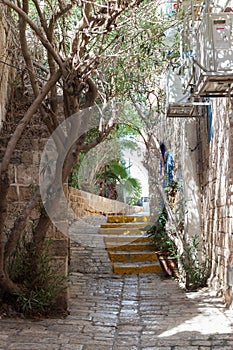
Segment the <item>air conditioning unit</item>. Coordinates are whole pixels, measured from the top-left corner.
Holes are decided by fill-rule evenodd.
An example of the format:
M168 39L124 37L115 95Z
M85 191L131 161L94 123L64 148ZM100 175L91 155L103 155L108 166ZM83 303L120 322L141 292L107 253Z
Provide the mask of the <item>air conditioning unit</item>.
M166 95L167 117L192 117L194 112L194 107L190 99L190 94L188 93L184 94L183 89L182 75L179 75L179 68L177 67L175 68L171 66L168 72L167 77Z
M233 13L224 13L226 12L217 14L213 13L204 14L203 18L197 31L197 36L196 40L197 44L197 48L195 60L196 78L195 76L196 84L195 93L200 96L226 96L230 94L233 86Z

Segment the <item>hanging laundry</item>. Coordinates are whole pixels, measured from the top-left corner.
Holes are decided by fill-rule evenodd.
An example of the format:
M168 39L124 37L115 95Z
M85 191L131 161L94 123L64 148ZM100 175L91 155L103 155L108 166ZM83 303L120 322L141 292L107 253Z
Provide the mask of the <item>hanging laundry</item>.
M160 161L160 175L164 174L163 173L163 170L165 166L165 159L166 147L163 142L162 144L161 142L160 147L160 149L162 157L162 159Z
M168 186L170 185L174 178L174 165L173 156L171 152L170 151L167 153L166 160L165 173L168 180Z
M213 138L214 134L212 123L212 107L213 106L209 105L207 107L207 125L208 139L209 144ZM210 98L206 98L206 101L209 102L210 102Z

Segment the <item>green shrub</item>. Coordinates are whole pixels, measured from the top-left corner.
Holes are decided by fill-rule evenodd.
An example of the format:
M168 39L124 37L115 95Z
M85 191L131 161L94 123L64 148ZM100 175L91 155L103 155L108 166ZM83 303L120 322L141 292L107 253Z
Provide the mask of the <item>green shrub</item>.
M167 216L167 212L165 208L164 208L157 220L148 230L147 228L147 235L153 239L153 240L155 251L160 251L166 253L170 253L171 256L175 256L177 251L175 244L172 240L167 233L166 228Z
M23 235L15 250L11 255L8 262L8 272L13 281L20 286L20 291L16 297L15 305L17 310L28 316L48 315L56 310L56 302L59 295L66 287L66 277L61 275L61 266L54 266L49 255L49 249L51 242L47 241L44 249L42 253L38 254L38 250L27 236L28 235Z
M180 258L183 267L185 272L185 286L187 290L194 290L206 286L210 273L209 274L208 261L205 263L199 263L199 251L200 253L199 244L199 238L196 234L186 246L183 253Z

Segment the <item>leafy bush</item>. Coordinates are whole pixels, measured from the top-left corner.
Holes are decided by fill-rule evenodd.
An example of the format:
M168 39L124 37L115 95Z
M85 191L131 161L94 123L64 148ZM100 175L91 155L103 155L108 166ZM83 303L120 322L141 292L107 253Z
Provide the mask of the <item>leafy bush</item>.
M162 252L166 256L174 257L178 259L180 266L179 277L180 281L185 281L185 288L188 290L195 290L206 285L209 277L209 272L208 261L204 263L200 263L199 254L200 256L199 238L196 234L190 241L183 244L183 252L184 253L180 254L174 242L168 234L166 229L166 225L168 218L166 209L164 208L156 222L146 230L148 236L153 238L154 246L156 252Z
M66 287L66 277L62 276L59 270L61 270L61 266L55 267L51 260L49 253L50 241L47 242L42 253L38 254L38 251L30 239L25 234L18 244L15 250L10 257L8 263L8 269L11 279L20 286L20 292L16 295L15 306L18 311L23 313L28 316L32 316L47 315L55 311L56 307L56 302L59 295Z
M183 253L180 258L183 267L185 272L185 286L187 290L194 290L201 287L205 286L209 277L209 272L208 263L199 263L199 238L196 234L186 246Z
M153 238L154 246L156 251L161 251L165 253L169 253L172 255L170 256L175 256L177 251L175 244L172 240L167 233L166 228L167 216L167 212L165 208L164 208L157 220L148 230L147 228L147 234L148 236Z

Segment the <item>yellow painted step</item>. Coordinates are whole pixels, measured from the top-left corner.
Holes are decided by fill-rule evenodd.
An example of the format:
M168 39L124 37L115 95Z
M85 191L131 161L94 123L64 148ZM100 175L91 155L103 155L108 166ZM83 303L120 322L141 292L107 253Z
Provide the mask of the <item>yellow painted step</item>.
M140 251L136 252L134 251L130 252L122 251L109 251L109 256L112 262L122 262L126 263L141 262L151 262L158 261L157 255L155 252L151 251L152 252L144 251Z
M100 228L99 233L102 234L120 234L124 235L137 234L145 234L145 231L135 228L129 228L131 227L124 228L118 227L120 228Z
M127 223L109 223L101 224L100 228L129 228L127 227L132 228L145 228L147 225L147 223L143 222L145 223L135 222L137 223L131 222Z
M117 215L118 216L108 216L107 219L107 223L118 223L135 222L146 222L150 221L150 217L148 216L123 216L125 215L121 216Z
M106 250L109 251L147 251L153 251L155 250L153 245L149 243L145 243L141 242L143 243L127 243L123 245L119 243L110 243L106 244Z
M150 237L146 236L142 236L136 235L138 236L116 236L110 236L104 237L104 240L106 244L111 243L135 243L148 242L153 243L153 239Z
M134 264L127 264L113 263L113 272L116 274L129 274L148 273L161 273L162 271L161 267L160 267L159 263L141 264L138 265Z

